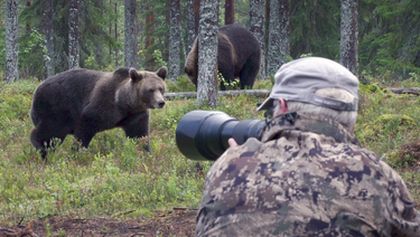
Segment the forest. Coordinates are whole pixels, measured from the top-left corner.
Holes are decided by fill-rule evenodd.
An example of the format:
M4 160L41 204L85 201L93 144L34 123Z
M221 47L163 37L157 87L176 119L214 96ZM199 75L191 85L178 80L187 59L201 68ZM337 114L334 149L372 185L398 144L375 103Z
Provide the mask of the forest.
M256 105L264 100L266 94L246 94L236 90L237 86L229 85L227 95L222 92L211 95L212 90L199 84L213 79L200 79L197 90L184 71L186 59L196 37L217 30L227 24L238 23L253 33L260 43L261 55L260 70L253 89L267 92L271 88L274 74L281 64L300 57L313 56L327 57L343 64L360 78L360 109L355 133L361 144L374 152L400 173L420 208L420 195L420 75L420 1L412 0L321 0L278 0L205 0L123 0L0 0L0 117L0 236L193 236L197 209L201 198L206 173L213 163L208 161L199 162L187 159L178 150L175 140L175 129L182 116L190 111L198 109L223 111L238 119L263 119L263 114L255 111ZM46 163L32 146L29 138L33 125L29 116L34 90L45 78L70 69L79 67L104 71L113 71L121 67L134 67L140 70L154 71L163 66L168 67L167 91L168 99L164 108L151 111L150 132L151 153L144 151L145 139L127 139L121 129L112 129L97 134L88 149L74 150L75 139L69 135L56 149L50 151ZM216 99L216 103L200 103L200 85L206 100ZM215 56L211 54L205 65L214 66ZM191 92L194 97L169 96ZM409 88L408 93L399 93Z
M77 65L87 68L105 70L110 70L130 64L138 68L155 69L164 64L168 66L175 65L175 76L181 76L185 58L198 31L199 17L198 1L156 1L144 0L140 1L96 0L89 1L77 0L68 1L60 0L41 0L11 1L1 0L1 7L0 32L0 72L5 76L6 56L6 39L8 38L6 28L7 19L16 19L14 29L8 33L13 35L20 79L35 78L41 80L48 76L71 68L69 61L74 53L70 48L77 50ZM225 2L220 1L218 9L218 25L236 22L248 27L256 28L262 43L263 51L267 54L266 65L261 75L269 76L273 73L270 65L278 59L269 55L273 47L280 42L269 42L269 32L282 30L279 35L283 43L282 53L285 61L305 55L321 56L336 60L340 59L340 1L335 0L315 1L304 0L294 1L278 1L282 8L270 7L270 3L276 5L277 1L256 1L230 0L231 10L226 12ZM391 81L407 79L414 73L418 76L420 62L419 23L419 2L414 0L386 1L362 0L358 2L357 14L358 72L362 75L375 75L386 81ZM71 25L71 13L68 9L74 9L75 25ZM9 12L9 3L14 3L15 12ZM274 29L275 25L283 25L282 29ZM274 18L278 24L269 24ZM274 16L281 15L284 19Z

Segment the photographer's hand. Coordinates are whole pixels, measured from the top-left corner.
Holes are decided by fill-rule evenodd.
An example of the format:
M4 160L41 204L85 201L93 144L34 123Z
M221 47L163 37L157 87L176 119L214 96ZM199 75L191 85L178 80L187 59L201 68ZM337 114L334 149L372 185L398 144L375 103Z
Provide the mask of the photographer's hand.
M238 146L237 142L232 138L229 138L228 141L228 143L231 149L232 148Z

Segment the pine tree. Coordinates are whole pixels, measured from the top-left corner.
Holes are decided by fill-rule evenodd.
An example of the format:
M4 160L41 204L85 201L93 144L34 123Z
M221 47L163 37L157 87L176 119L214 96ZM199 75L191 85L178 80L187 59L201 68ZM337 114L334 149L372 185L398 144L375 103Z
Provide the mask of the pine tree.
M69 15L68 24L69 30L68 34L69 46L68 48L69 66L70 69L74 68L78 68L80 63L80 45L79 38L80 40L79 23L80 0L70 0L69 5Z
M289 7L288 0L281 0L277 1L270 1L270 11L269 30L267 52L267 75L273 75L281 65L285 63L290 54L289 39Z
M200 1L198 0L187 0L186 9L185 8L186 16L186 40L185 47L186 45L185 54L186 56L190 50L195 39L197 35L198 26L197 28L198 22L195 21L199 14L199 7Z
M234 0L225 0L225 10L224 14L225 18L225 25L229 24L233 24L235 21Z
M54 57L55 59L54 37L54 11L53 0L46 0L42 1L42 9L43 7L42 16L42 30L45 36L45 43L47 51L45 56L44 57L46 70L47 72L47 76L51 76L55 74L55 62Z
M19 76L18 71L18 2L15 0L7 0L6 3L6 20L5 18L6 24L6 73L5 78L6 82L12 82L18 80Z
M252 0L250 1L249 12L250 30L254 35L259 42L260 43L261 53L260 72L259 70L260 78L263 78L262 79L266 78L266 75L265 70L266 72L265 63L265 47L264 26L264 22L265 4L265 0Z
M358 10L357 12L358 0L341 0L341 25L340 29L341 34L340 43L340 63L347 68L352 72L357 75L358 73Z
M218 22L218 0L205 0L201 1L200 12L200 18L198 40L198 72L197 95L197 101L200 105L207 103L211 106L216 106L217 102L217 82L216 78L217 70L217 48L218 40L217 42Z
M138 68L137 41L138 30L137 29L137 19L136 21L137 11L136 0L125 0L124 4L125 14L125 26L124 24L125 42L124 46L125 66L130 67Z
M168 69L168 78L171 80L175 80L179 76L181 72L180 67L180 57L181 43L180 20L180 0L169 0L170 22L169 43L168 48L169 46Z

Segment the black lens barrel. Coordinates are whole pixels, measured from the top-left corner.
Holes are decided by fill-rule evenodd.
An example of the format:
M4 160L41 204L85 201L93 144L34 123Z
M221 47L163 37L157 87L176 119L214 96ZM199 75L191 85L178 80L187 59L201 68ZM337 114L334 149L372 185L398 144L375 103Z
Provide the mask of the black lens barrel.
M261 120L247 120L239 121L223 112L217 111L212 111L196 110L185 114L178 124L176 131L176 142L179 149L183 155L192 160L216 160L228 147L228 139L232 137L236 140L238 144L243 144L249 137L253 137L260 139L262 130L265 125L265 122Z

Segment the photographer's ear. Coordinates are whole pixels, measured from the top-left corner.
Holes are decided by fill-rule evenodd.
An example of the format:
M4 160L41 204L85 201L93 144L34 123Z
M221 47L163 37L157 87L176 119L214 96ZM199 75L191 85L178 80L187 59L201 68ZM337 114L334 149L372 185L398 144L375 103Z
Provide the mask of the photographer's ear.
M274 100L273 104L274 106L274 112L273 117L275 117L289 112L288 110L287 101L283 98L281 98L277 100Z

